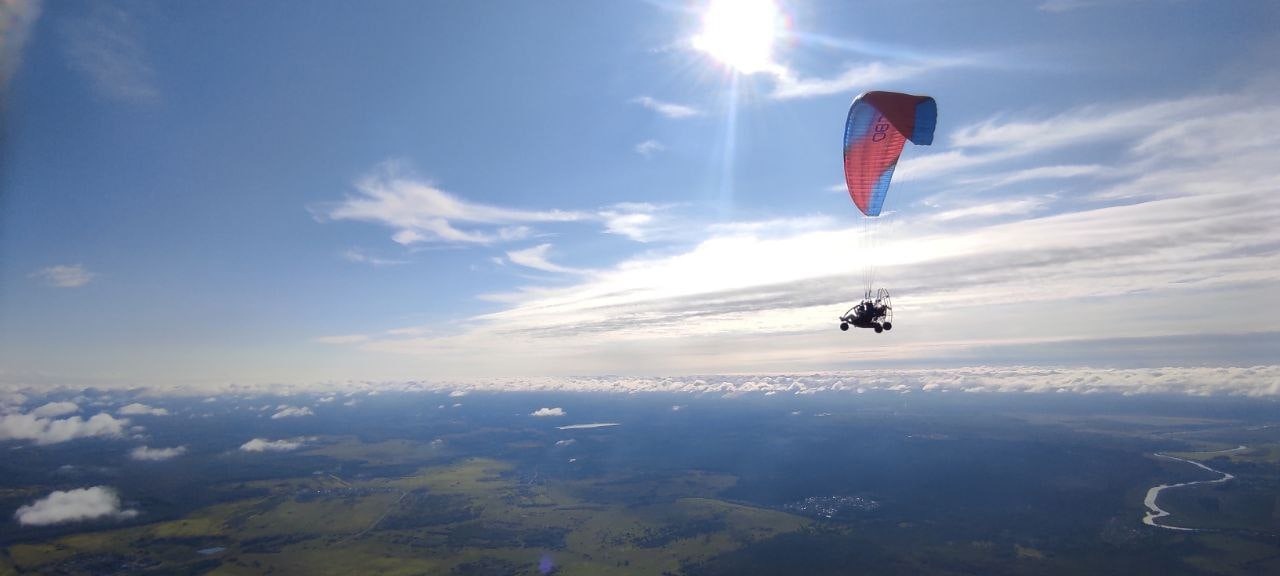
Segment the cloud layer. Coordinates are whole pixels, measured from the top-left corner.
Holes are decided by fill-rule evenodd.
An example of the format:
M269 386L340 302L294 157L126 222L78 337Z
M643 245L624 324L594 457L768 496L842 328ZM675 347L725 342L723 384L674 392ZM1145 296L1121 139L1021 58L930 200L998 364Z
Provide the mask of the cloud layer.
M1280 397L1280 365L1248 367L1169 367L1132 369L1017 366L920 369L878 369L825 373L672 377L568 377L489 379L471 384L474 389L505 391L647 393L674 393L728 395L756 394L885 393L934 392L994 393L1157 394L1176 394L1202 396L1221 394L1267 398ZM561 408L542 408L530 415L563 415ZM407 385L420 390L422 383Z

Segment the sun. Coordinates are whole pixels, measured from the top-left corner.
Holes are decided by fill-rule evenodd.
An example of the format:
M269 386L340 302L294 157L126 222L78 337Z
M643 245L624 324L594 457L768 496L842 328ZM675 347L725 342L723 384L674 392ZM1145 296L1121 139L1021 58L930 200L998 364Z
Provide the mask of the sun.
M773 47L780 23L779 11L773 0L711 0L703 16L703 27L700 33L692 39L692 45L738 73L747 74L768 71L777 67L773 60Z

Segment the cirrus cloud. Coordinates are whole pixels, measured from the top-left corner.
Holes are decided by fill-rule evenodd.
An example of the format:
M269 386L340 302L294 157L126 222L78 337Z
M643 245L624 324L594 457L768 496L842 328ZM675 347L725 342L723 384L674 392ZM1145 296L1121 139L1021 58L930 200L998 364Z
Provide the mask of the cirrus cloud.
M94 3L88 16L67 22L63 28L64 54L70 67L84 76L98 95L117 102L138 103L153 102L160 97L149 55L142 41L141 27L133 15L118 6Z

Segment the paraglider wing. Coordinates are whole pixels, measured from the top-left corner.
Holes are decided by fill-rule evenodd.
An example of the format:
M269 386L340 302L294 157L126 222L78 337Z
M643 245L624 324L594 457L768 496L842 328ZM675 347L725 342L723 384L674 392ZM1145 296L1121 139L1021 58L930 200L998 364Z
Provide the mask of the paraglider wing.
M844 138L844 163L847 187L852 199L864 215L873 217L879 215L897 162L906 140L918 145L931 145L936 124L937 108L933 98L892 92L871 91L856 97L849 109Z

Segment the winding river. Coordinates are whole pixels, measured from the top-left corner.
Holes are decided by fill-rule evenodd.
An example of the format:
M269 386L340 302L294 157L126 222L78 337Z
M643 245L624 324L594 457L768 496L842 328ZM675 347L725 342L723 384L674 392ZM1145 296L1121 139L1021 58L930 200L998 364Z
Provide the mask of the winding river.
M1158 519L1169 516L1169 512L1162 509L1157 505L1157 500L1161 491L1168 489L1204 484L1224 483L1234 478L1231 474L1215 470L1201 463L1156 452L1155 456L1179 461L1191 464L1211 473L1220 474L1222 477L1212 480L1188 482L1169 485L1163 484L1152 487L1147 492L1144 503L1148 509L1143 520L1144 524L1165 529L1179 531L1196 531L1199 529L1173 526L1157 523ZM1246 446L1242 445L1232 449L1209 452L1202 452L1198 454L1227 454L1247 450Z

